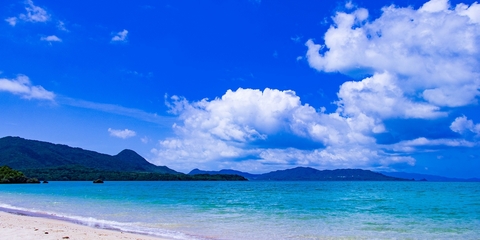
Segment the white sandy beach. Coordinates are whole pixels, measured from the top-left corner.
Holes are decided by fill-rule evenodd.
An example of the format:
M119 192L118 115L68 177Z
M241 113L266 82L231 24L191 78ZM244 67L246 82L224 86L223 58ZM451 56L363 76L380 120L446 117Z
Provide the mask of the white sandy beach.
M12 240L19 239L44 239L48 240L65 239L82 239L89 240L93 239L112 240L116 239L157 240L162 239L156 237L122 232L118 231L95 228L58 220L36 217L26 216L8 213L0 211L0 238Z

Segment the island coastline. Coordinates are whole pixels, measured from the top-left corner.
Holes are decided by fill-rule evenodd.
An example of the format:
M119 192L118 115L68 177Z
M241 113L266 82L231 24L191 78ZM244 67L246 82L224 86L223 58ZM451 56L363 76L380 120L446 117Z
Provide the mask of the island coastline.
M23 211L0 208L0 235L8 239L87 239L95 239L108 240L121 239L128 240L132 239L139 240L168 240L168 238L122 231L118 229L102 228L88 226L70 221L64 220L60 217L51 216L47 216L44 214L25 214Z

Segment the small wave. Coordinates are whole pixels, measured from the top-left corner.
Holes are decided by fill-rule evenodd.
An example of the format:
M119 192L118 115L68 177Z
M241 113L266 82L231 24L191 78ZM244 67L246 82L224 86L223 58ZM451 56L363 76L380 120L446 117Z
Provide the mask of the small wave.
M97 219L92 217L88 217L65 215L59 213L42 211L40 210L23 208L7 204L0 203L0 211L19 215L37 217L57 220L69 222L90 227L138 234L162 237L170 239L187 240L203 240L203 238L179 232L158 228L151 228L140 226L143 224L138 222L128 223L107 220Z

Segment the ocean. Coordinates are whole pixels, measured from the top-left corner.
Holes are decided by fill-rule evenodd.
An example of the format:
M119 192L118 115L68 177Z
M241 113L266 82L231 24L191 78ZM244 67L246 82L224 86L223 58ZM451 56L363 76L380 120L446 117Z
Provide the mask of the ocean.
M260 181L238 182L158 182L106 182L100 185L89 182L52 182L45 184L0 185L0 210L30 215L54 218L92 226L153 235L174 239L440 239L480 239L480 183L444 182L280 182Z

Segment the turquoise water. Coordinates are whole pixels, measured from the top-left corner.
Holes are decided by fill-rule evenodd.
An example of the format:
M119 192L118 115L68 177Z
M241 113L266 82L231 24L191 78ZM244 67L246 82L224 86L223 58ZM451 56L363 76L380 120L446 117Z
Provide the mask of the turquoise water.
M53 182L37 185L0 185L0 207L4 210L35 215L41 214L87 225L155 235L176 239L378 239L480 239L480 183L399 182L255 182L107 182L103 184L93 184L89 182Z

